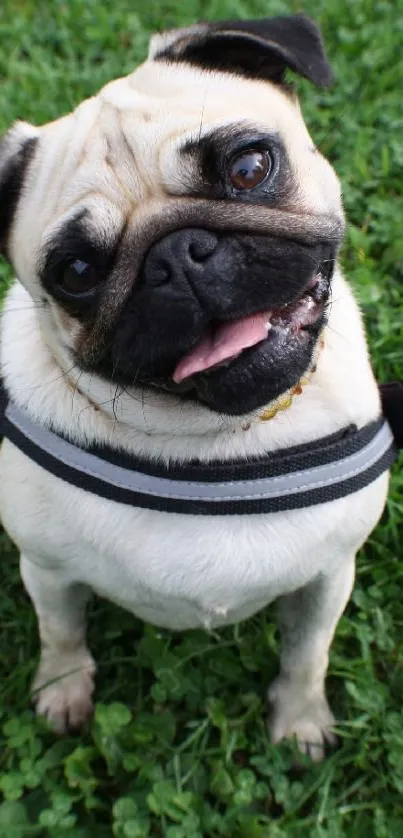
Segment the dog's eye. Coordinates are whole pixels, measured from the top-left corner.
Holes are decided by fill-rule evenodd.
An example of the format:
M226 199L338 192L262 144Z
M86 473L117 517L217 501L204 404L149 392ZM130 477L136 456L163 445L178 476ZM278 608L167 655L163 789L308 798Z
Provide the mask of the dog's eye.
M232 186L238 191L252 190L262 183L266 179L270 172L272 167L271 157L268 151L254 150L246 150L232 159L229 170L229 178Z
M68 264L63 270L60 283L63 289L73 294L81 294L90 291L97 285L99 280L96 269L91 264L79 259L76 259Z

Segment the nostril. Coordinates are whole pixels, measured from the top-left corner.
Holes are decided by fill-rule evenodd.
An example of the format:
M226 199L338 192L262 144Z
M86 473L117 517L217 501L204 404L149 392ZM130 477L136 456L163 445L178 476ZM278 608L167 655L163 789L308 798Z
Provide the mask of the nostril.
M171 281L172 277L172 270L169 263L166 259L154 260L151 266L151 270L146 271L147 275L147 280L149 285L155 287L165 284Z
M195 228L174 231L154 243L146 254L143 266L142 277L145 283L150 287L156 288L174 283L190 282L193 277L201 277L210 257L214 254L219 243L219 237L209 231Z
M192 262L199 263L205 262L214 252L217 246L218 241L215 235L201 232L200 236L194 237L190 242L188 246L188 253Z

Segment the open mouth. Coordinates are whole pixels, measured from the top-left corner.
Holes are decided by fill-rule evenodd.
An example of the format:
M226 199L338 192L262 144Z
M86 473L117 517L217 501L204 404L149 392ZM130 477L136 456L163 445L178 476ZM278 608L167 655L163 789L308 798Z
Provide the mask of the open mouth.
M212 265L202 263L189 266L187 242L184 253L180 252L169 282L150 286L143 275L133 290L118 320L110 343L96 365L97 374L117 384L156 391L201 405L223 416L245 416L272 402L295 386L312 365L319 339L326 322L333 273L336 261L336 249L333 243L312 246L247 235L223 237Z
M329 295L331 270L318 272L314 275L303 293L298 299L279 308L272 308L229 322L212 322L194 347L177 363L172 376L174 383L179 384L197 373L211 372L222 366L228 365L246 351L272 339L275 334L285 337L289 334L295 336L315 325L321 317Z

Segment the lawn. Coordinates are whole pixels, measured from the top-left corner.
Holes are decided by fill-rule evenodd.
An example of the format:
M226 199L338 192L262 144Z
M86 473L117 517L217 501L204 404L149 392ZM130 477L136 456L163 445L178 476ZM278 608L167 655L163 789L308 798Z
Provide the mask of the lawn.
M278 641L269 611L237 627L213 634L197 632L174 636L143 625L130 615L103 602L94 602L90 616L90 643L99 664L97 703L94 722L82 736L56 740L29 710L28 691L38 652L35 616L20 583L15 550L4 535L0 535L2 566L0 673L0 838L35 836L57 838L144 838L148 836L179 838L403 838L403 597L403 472L396 468L386 516L359 557L357 579L352 599L338 629L330 658L329 696L340 720L341 745L318 767L299 757L291 744L275 748L268 743L264 723L264 691L277 666ZM403 377L403 0L308 0L299 2L249 0L81 0L2 0L0 15L0 134L17 116L40 124L64 113L111 78L128 72L145 56L150 31L208 18L257 16L303 10L320 20L338 81L329 92L318 92L299 82L304 111L316 144L328 155L342 179L349 224L341 260L364 310L375 370L381 381ZM4 288L11 275L4 262L0 265L0 283Z

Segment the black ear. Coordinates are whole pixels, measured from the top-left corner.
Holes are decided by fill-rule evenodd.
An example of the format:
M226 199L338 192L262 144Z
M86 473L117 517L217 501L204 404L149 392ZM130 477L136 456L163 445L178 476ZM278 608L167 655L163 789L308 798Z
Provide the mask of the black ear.
M303 15L282 17L197 24L188 28L170 31L153 37L150 44L149 58L154 60L183 61L204 68L231 72L279 83L284 81L285 70L289 68L320 87L328 86L334 78L326 56L320 31L315 23Z
M5 255L7 247L7 241L18 202L23 188L26 172L29 164L33 157L38 140L38 131L32 126L23 122L17 122L0 140L0 254Z

